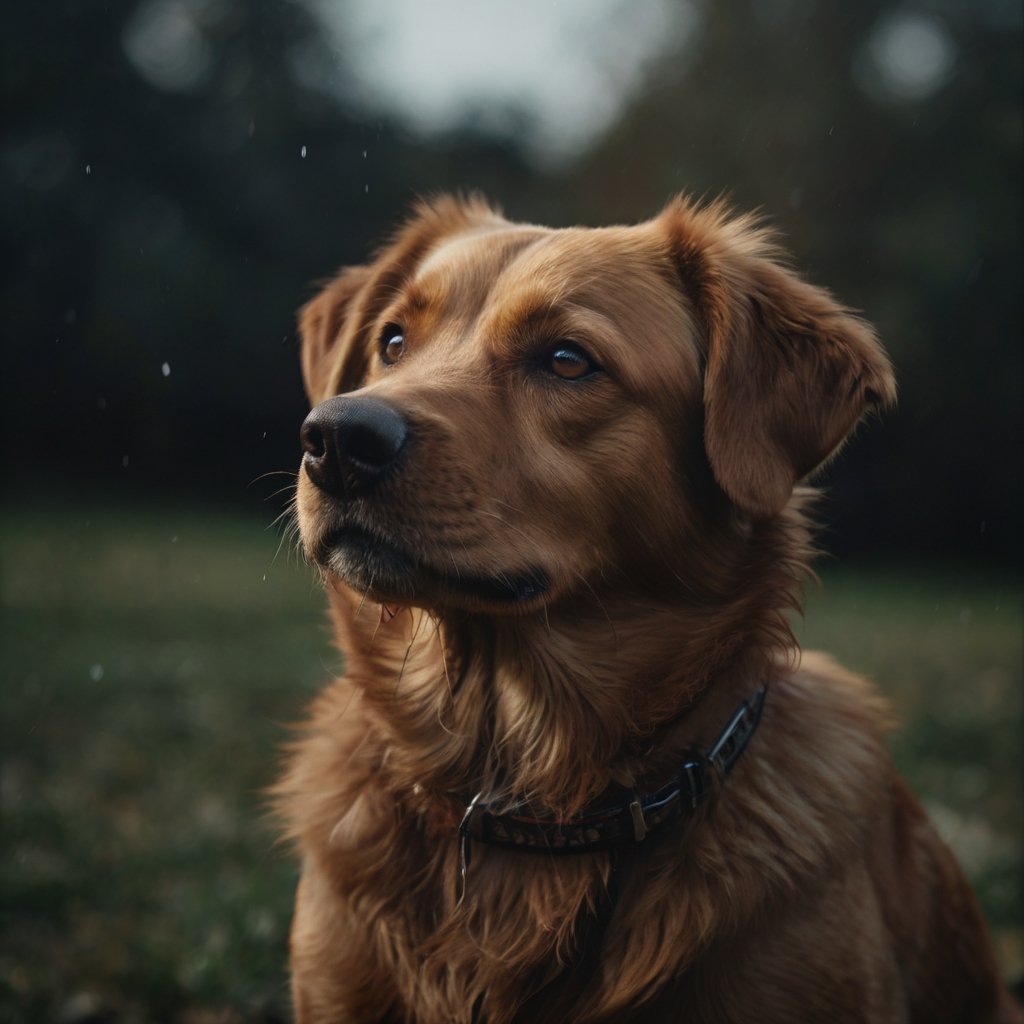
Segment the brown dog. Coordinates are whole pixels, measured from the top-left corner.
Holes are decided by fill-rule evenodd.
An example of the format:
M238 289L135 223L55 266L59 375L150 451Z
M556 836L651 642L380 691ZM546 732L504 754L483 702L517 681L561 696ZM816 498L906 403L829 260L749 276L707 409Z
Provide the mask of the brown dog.
M533 1022L965 1022L1020 1019L999 983L985 926L967 882L889 763L884 706L869 684L820 655L799 655L787 624L810 554L802 479L833 453L867 409L894 401L892 370L870 327L781 265L769 235L751 219L677 200L652 222L627 228L553 230L509 223L480 201L425 204L369 266L346 269L301 311L303 373L313 409L303 427L297 506L304 549L322 571L348 672L319 698L277 793L304 860L292 934L293 990L298 1021Z

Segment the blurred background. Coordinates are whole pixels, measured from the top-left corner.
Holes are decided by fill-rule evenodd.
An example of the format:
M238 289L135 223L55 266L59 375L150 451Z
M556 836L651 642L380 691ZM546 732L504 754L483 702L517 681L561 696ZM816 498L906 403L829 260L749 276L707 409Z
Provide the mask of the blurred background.
M0 789L0 1019L16 1021L286 1021L285 947L294 868L264 816L262 796L290 722L341 662L325 638L319 594L278 523L298 461L297 431L304 415L293 313L326 274L363 259L418 195L479 188L514 218L568 226L646 220L678 190L764 210L807 275L875 322L898 367L899 411L863 428L825 477L826 560L800 631L878 679L905 721L893 753L978 886L1008 977L1024 971L1021 859L1021 277L1022 9L1018 0L874 0L842 5L804 0L521 0L516 5L435 0L54 0L6 6L0 38L3 453Z

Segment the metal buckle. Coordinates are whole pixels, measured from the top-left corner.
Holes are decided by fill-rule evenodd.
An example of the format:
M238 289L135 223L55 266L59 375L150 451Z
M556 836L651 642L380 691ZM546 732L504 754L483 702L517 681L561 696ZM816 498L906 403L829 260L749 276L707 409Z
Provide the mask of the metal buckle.
M637 842L642 842L648 833L648 829L642 806L638 797L634 794L633 800L629 803L628 808L631 816L634 832L634 837Z
M696 809L704 795L705 785L705 773L701 769L701 763L690 758L683 766L690 788L690 810Z

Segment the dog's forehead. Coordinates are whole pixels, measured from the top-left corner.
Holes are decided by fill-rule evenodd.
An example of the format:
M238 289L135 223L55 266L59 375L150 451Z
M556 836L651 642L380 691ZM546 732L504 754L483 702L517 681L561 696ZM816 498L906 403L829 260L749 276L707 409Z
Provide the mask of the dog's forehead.
M410 284L415 292L436 297L442 296L451 304L476 300L489 292L494 283L523 252L551 233L549 229L508 224L503 226L467 231L443 240L432 249L419 265Z
M664 296L675 298L678 290L669 283L659 252L649 233L641 228L573 228L555 231L523 251L502 277L501 284L513 289L532 289L558 300L578 302L590 306L601 306L618 294L641 295L660 290Z
M452 315L476 317L485 306L524 309L568 303L603 311L614 318L636 316L641 309L679 312L680 296L677 280L656 238L646 228L582 228L552 229L506 223L500 226L460 234L439 243L422 262L409 285L424 304L441 305Z

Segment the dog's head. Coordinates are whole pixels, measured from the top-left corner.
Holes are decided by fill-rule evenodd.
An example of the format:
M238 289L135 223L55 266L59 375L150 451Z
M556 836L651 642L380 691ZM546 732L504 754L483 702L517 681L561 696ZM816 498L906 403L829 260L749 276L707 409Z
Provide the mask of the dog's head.
M642 585L674 570L675 551L706 542L712 522L770 520L786 506L798 481L829 459L868 407L889 404L895 395L891 367L869 327L782 265L768 235L754 220L676 200L658 218L637 227L558 230L510 223L482 202L445 199L422 207L370 265L343 270L301 311L302 367L312 411L302 427L304 457L298 485L299 522L306 551L323 569L380 602L504 612L524 612L581 592L598 592L610 578Z

